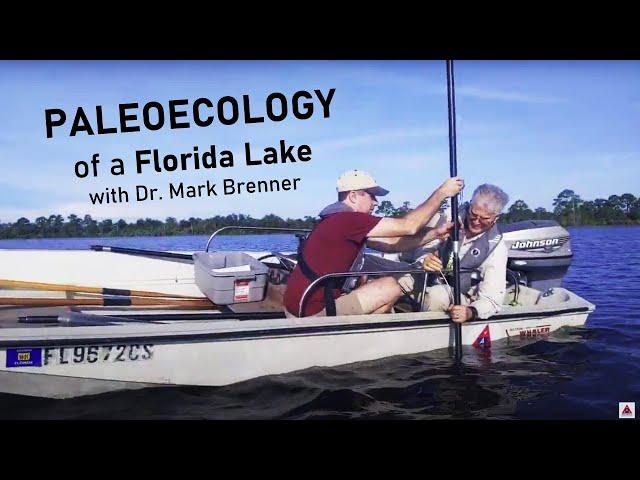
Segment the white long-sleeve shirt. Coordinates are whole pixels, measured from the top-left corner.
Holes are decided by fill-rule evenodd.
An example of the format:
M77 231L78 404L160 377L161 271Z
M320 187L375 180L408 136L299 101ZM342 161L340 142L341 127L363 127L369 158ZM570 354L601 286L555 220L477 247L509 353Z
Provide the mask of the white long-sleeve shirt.
M506 291L506 269L508 258L508 250L505 242L501 237L499 242L478 269L482 280L470 290L473 301L468 305L476 308L479 318L487 319L501 311ZM441 242L437 241L416 249L410 257L421 261L427 254L436 250ZM463 239L460 246L459 257L461 260L471 247L473 241L487 234L485 232L474 237ZM441 223L433 218L430 224L434 225Z
M500 312L506 291L506 268L508 257L508 250L504 241L501 237L499 242L482 264L478 267L481 277L481 281L474 287L472 287L472 298L476 298L469 305L476 308L479 318L486 319ZM486 234L486 232L474 237L463 240L461 245L459 254L461 259L467 253L471 246L472 241Z

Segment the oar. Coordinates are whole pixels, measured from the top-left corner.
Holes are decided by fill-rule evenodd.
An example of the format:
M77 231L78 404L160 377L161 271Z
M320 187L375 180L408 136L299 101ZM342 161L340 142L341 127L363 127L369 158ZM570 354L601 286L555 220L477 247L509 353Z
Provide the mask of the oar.
M193 256L190 254L182 254L170 252L129 248L97 245L91 245L90 248L95 251L101 251L136 255L157 257L171 259L193 261Z
M207 299L186 299L152 298L114 297L67 299L33 298L17 297L0 297L0 305L25 306L37 307L58 306L87 306L91 305L96 306L176 306L191 307L216 308L217 306Z
M117 314L111 314L109 318L118 319L117 321L134 322L152 322L179 321L225 320L238 320L242 321L251 320L279 319L285 317L284 313L276 311L264 312L234 312L208 313L167 313L140 314L133 311L127 311L125 315ZM37 324L57 323L58 315L26 315L18 317L18 323Z
M451 177L457 177L456 127L455 118L455 92L453 62L451 59L446 61L448 104L449 136L450 172ZM453 243L454 305L461 305L460 278L459 250L458 213L458 197L454 195L451 199L452 220L454 221L451 237ZM454 323L455 353L456 360L460 360L462 356L462 327L460 323Z
M158 292L145 291L122 289L117 289L101 287L94 287L74 285L23 281L0 279L0 288L6 288L32 290L43 290L56 291L73 292L92 293L104 295L129 296L163 298L203 299L203 297L198 297L188 296Z
M67 312L59 315L25 316L19 317L18 323L41 324L57 324L59 323L69 325L111 325L117 323L146 323L163 324L155 319L136 319L123 316L114 317L98 314L88 314L73 312Z

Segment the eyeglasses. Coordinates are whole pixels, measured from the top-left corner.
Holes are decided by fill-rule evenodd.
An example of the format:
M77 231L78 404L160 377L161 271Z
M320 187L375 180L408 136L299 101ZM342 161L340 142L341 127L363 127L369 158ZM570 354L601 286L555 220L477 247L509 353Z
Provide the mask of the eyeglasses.
M479 215L474 212L473 211L471 207L469 207L468 210L468 214L470 219L478 220L483 223L488 223L494 220L497 216L498 215L482 216Z

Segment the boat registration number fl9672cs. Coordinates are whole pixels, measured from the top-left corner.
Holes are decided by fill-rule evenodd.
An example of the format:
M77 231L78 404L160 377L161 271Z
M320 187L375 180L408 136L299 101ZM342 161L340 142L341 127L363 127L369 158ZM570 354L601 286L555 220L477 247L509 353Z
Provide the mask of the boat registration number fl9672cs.
M117 345L83 346L65 347L23 348L13 348L7 350L6 367L36 367L56 365L132 362L148 360L153 357L153 344L121 344Z

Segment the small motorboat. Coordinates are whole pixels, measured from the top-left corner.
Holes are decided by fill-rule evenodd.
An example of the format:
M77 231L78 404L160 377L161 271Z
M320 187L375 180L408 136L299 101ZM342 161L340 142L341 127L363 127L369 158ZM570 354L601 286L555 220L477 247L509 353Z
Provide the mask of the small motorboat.
M284 315L282 300L287 278L297 260L294 252L210 252L213 234L203 252L167 252L99 247L92 250L0 250L0 286L0 354L0 392L52 398L66 398L118 390L165 386L220 386L268 375L281 374L313 367L327 367L453 347L453 324L445 312L425 312L417 308L398 307L393 314L289 318ZM572 259L570 233L553 221L530 221L501 226L509 251L507 289L502 312L487 320L478 319L462 325L462 344L481 347L500 340L542 337L562 327L583 325L596 306L560 285ZM417 283L427 281L425 272L398 261L399 271L415 275ZM353 276L355 272L341 272L327 276ZM358 274L390 274L370 271Z

